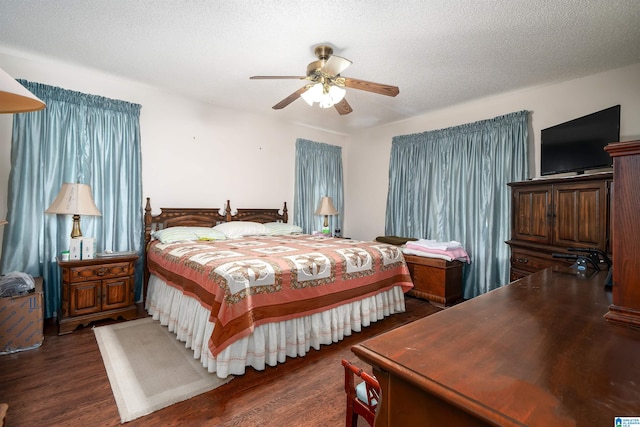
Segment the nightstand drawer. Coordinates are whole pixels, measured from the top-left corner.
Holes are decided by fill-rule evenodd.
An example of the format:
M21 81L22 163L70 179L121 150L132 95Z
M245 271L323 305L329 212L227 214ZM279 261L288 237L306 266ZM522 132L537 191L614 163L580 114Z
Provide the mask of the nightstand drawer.
M66 272L69 276L66 280L71 283L105 279L132 275L134 273L133 268L133 262L121 262L117 263L87 266L82 266L69 268Z

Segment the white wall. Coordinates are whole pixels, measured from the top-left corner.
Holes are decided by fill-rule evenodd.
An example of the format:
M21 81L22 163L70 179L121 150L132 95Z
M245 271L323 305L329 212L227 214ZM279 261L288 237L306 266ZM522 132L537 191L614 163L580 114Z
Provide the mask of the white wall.
M530 159L530 177L539 176L540 130L617 104L621 104L621 141L640 140L640 63L634 65L573 80L519 90L462 104L389 125L368 130L352 136L348 145L344 150L348 157L345 167L347 173L345 193L345 216L344 235L360 239L371 239L384 234L389 159L392 137L445 128L486 119L517 111L526 110L531 112Z
M17 52L0 52L0 67L14 77L141 104L141 125L143 160L143 194L151 199L155 212L161 207L217 207L230 198L234 207L275 207L286 200L293 215L295 139L302 138L342 146L345 178L345 202L344 235L360 239L371 239L383 233L388 179L388 164L392 137L464 124L522 110L532 111L531 169L533 177L539 173L539 130L616 104L621 104L621 140L640 139L640 64L568 81L511 92L450 107L404 121L363 131L350 137L275 121L265 117L218 108L164 92L144 84L123 79L92 70L43 58L28 58ZM0 219L5 217L10 158L12 114L0 115Z
M42 58L27 58L13 52L0 52L0 67L13 77L120 100L141 104L142 172L144 197L150 197L155 214L162 207L221 207L228 198L234 207L281 207L286 200L292 218L295 166L295 139L302 138L342 146L349 140L346 136L279 122L263 116L252 115L215 107L161 91L141 83L130 81L93 70ZM0 115L0 218L5 218L7 210L7 191L10 168L11 131L13 114Z

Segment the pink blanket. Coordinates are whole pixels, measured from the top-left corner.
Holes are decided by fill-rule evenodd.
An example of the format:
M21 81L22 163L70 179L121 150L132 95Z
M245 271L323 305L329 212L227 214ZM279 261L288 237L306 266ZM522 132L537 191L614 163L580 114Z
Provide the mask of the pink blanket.
M443 258L450 261L454 260L458 260L470 263L470 258L464 248L460 246L456 247L453 245L447 245L448 249L441 249L433 247L427 247L424 245L412 242L406 242L406 248L411 250L411 254L426 256L433 255L439 255L438 258Z

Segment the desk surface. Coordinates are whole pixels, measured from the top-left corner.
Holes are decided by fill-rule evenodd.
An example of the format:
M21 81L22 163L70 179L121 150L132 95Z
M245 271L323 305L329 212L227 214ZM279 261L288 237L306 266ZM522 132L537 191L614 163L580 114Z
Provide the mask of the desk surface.
M366 341L352 349L362 359L378 369L413 385L422 392L435 396L490 424L514 426L611 426L615 416L640 416L640 330L607 322L604 318L610 303L610 293L606 293L603 286L605 273L600 273L584 278L563 267L552 267L476 298ZM389 404L386 397L384 387L382 405Z

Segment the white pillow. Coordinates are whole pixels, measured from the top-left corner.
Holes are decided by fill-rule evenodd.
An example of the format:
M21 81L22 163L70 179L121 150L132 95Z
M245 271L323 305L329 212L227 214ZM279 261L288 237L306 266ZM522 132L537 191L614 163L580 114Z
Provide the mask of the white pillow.
M255 222L245 221L232 221L216 225L213 229L223 233L228 238L235 238L252 235L264 235L269 234L267 227L263 224Z
M264 225L268 230L270 235L284 235L296 233L302 233L302 228L296 225L279 222L272 222L270 223L265 223Z
M152 233L152 237L164 243L169 243L181 241L208 240L225 240L226 238L224 234L210 227L187 227L179 226L177 227L171 227L161 230L157 230Z

